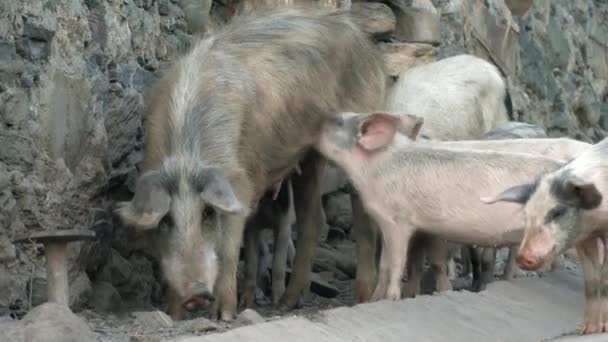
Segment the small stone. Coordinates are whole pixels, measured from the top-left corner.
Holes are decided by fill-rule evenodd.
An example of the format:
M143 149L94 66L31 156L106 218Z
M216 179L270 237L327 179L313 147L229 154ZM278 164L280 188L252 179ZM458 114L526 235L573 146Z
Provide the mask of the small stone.
M0 237L0 262L4 262L4 263L12 261L16 259L16 251L15 247L8 238L1 236Z
M181 322L179 330L185 333L190 333L197 334L212 331L218 330L219 327L217 323L203 317L198 318Z
M335 287L323 279L321 277L318 273L311 273L311 281L310 290L320 296L327 298L334 298L339 294L339 290Z
M331 226L339 227L345 231L349 231L352 224L352 208L349 194L342 192L338 192L328 195L324 199L324 207L327 223Z
M131 315L137 320L135 320L137 324L147 329L151 329L152 330L160 328L169 328L173 327L173 321L168 315L161 311L155 310L157 311L147 311L133 312Z
M24 75L21 79L21 86L25 88L31 88L34 84L34 77L31 75Z
M256 311L252 309L246 309L240 313L236 319L234 325L237 326L241 326L257 324L266 322L265 321L265 319Z
M163 16L167 16L170 13L169 8L169 4L168 0L158 0L157 5L159 15Z
M131 335L129 339L130 342L161 342L162 340L161 336L155 335Z
M342 229L335 227L330 227L327 236L327 240L343 240L346 238L346 234Z

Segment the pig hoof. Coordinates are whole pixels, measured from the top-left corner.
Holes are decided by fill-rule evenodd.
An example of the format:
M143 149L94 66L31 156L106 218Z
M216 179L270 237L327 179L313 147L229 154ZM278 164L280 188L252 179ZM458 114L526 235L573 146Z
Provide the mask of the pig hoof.
M298 301L296 297L285 294L284 294L282 298L279 301L278 307L281 311L285 311L290 310L296 307Z
M252 308L254 305L255 294L252 292L247 291L242 294L241 299L239 303L239 308L241 309Z
M593 334L597 333L602 332L603 328L593 323L583 323L578 326L577 331L582 335L589 334Z
M230 322L234 320L235 316L233 312L229 311L223 311L220 316L221 320L226 322Z

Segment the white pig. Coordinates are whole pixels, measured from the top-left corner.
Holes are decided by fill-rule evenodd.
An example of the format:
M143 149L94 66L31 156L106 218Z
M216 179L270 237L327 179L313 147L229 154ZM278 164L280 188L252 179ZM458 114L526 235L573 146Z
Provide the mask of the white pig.
M579 331L584 334L608 331L608 265L606 252L608 251L608 202L604 198L608 192L608 138L605 138L560 168L544 175L534 182L524 182L506 189L494 198L481 198L487 204L511 202L523 204L525 215L525 232L516 260L520 267L530 270L537 269L550 262L559 254L572 246L576 247L583 270L585 286L585 304L583 324L579 327Z
M423 119L410 115L342 113L332 119L324 122L320 139L317 147L320 153L345 171L362 199L364 207L379 227L383 236L383 244L378 281L371 300L385 299L398 300L401 296L400 283L407 256L407 247L413 234L419 232L431 234L456 242L491 246L515 244L522 240L524 226L523 215L516 204L503 203L490 210L478 199L486 194L497 193L501 189L533 179L537 174L556 169L563 163L547 158L524 154L470 150L444 149L418 145L411 140L419 133Z
M446 140L478 139L497 125L508 121L512 110L512 104L503 79L497 67L481 58L466 54L462 54L412 68L402 73L393 87L387 94L385 108L388 112L401 113L413 113L424 118L425 123L420 136L433 139Z

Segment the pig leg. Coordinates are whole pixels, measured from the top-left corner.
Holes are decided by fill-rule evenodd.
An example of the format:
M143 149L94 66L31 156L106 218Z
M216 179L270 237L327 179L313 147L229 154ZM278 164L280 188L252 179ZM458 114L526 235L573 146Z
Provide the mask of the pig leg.
M470 246L466 245L461 245L461 259L462 272L463 276L468 277L470 273L471 274L472 270L471 263L471 255Z
M390 259L388 263L389 273L389 282L385 298L389 300L397 300L401 299L401 281L405 265L407 261L407 256L409 241L413 233L413 230L406 227L401 227L393 223L387 224L385 222L383 231L388 231L388 233L384 239L384 245L388 251L386 254Z
M223 215L224 224L222 242L217 251L220 262L220 266L217 280L214 289L215 299L213 303L212 313L212 317L226 321L232 321L236 315L237 307L236 277L241 243L243 238L247 215L241 214ZM242 202L248 204L252 203L253 193L248 190L253 188L246 177L234 177L232 184L237 196Z
M388 288L390 273L389 261L390 261L389 249L383 241L379 265L379 269L377 283L370 299L372 302L380 300L385 298ZM385 234L382 230L382 240L384 241L384 239Z
M184 310L181 302L178 295L169 287L167 287L167 302L168 300L166 312L170 315L173 320L181 320L183 316Z
M508 258L501 278L502 280L506 280L508 281L513 279L514 271L514 267L517 267L515 263L515 257L517 253L517 247L512 245L509 249Z
M577 251L583 271L585 292L585 302L583 323L576 329L582 334L590 334L600 332L604 325L602 317L602 310L603 302L601 297L602 283L600 272L600 258L598 245L596 236L583 241L576 246Z
M472 292L478 292L482 290L481 264L482 264L481 257L482 252L481 248L476 247L472 246L468 246L469 253L471 258L472 276Z
M430 237L429 250L429 259L431 267L435 275L436 285L436 290L440 292L452 290L452 286L449 280L447 271L448 255L448 244L447 240L435 237Z
M320 180L326 161L319 156L315 151L311 151L300 165L302 170L302 175L294 175L291 177L293 189L296 218L296 224L298 228L298 236L293 271L290 277L290 281L284 294L280 301L281 308L291 308L295 307L302 292L310 287L310 276L312 268L312 262L316 245L319 237L320 226L319 228L321 203Z
M242 308L251 308L254 303L257 280L258 268L258 240L259 232L258 228L249 223L245 230L245 265L244 284L244 288L239 305Z
M412 298L419 294L420 294L420 289L423 271L425 251L427 247L427 240L420 234L416 234L410 241L407 266L407 281L403 297L406 298Z
M361 303L369 300L376 284L377 271L376 266L375 253L378 230L364 209L358 194L353 192L351 195L351 204L353 216L353 225L352 230L355 242L357 262L356 278L354 288L354 299L355 303Z
M486 286L490 283L494 281L494 273L496 254L496 249L494 248L485 247L483 248L481 265L482 269L481 278L481 285L480 290L485 290Z
M288 255L289 243L291 240L291 225L293 221L293 199L290 181L284 182L285 192L279 199L280 212L278 215L277 225L274 229L274 247L272 273L272 302L274 306L278 305L279 300L285 291L285 287L286 267Z

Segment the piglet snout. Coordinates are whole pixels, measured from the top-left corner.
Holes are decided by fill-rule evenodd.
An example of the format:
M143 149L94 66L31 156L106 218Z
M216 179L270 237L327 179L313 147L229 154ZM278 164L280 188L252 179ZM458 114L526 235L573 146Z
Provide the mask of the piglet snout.
M539 268L541 263L540 258L532 253L528 250L520 250L516 257L516 261L521 268L527 270L533 270Z

